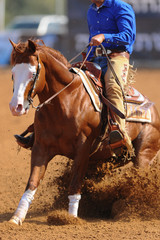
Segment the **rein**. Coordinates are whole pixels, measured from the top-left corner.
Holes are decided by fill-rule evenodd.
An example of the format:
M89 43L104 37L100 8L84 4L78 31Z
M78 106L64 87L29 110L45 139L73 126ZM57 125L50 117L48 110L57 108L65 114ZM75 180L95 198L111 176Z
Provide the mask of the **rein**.
M73 78L71 82L58 92L57 93L53 95L48 99L44 102L36 107L35 107L32 105L35 109L36 108L37 111L41 110L39 109L41 108L45 105L50 104L51 100L53 99L58 95L72 84L75 79L74 75Z
M39 57L37 58L38 62L38 67L37 72L35 77L33 86L28 95L27 101L28 100L29 101L29 105L32 105L32 108L36 109L36 111L39 111L43 106L51 103L51 99L52 100L58 95L72 84L75 79L74 75L72 81L59 91L53 95L48 99L41 104L39 104L36 108L33 104L33 98L32 100L31 95L35 86L36 82L38 79L40 71L41 66L40 65L39 61ZM85 63L93 47L91 47L91 48L87 55L83 61L83 62L78 72L76 73L78 74L80 70L81 70ZM84 51L88 48L88 44L80 53L69 61L70 63L75 59ZM51 56L53 57L52 54Z
M33 100L31 97L32 92L34 88L40 72L40 67L39 58L37 55L38 67L37 72L35 77L33 86L29 93L28 97L29 105L32 105L32 108L35 108L37 112L38 111L45 105L50 104L53 99L58 95L72 84L75 79L74 74L72 81L63 88L48 99L41 104L39 104L36 108L33 104ZM103 102L104 103L110 108L118 115L123 119L125 119L125 115L118 109L106 98L101 94L102 95L100 95ZM100 44L102 48L103 49L109 64L111 70L114 76L117 83L120 87L122 92L123 98L125 101L125 97L124 92L121 85L116 73L115 72L110 60L106 51L106 50L102 44ZM92 50L93 46L91 46L91 47L85 58L82 63L80 69L79 67L79 71L76 73L78 74L84 65L89 55ZM74 60L87 49L89 45L87 45L81 52L69 61L70 63ZM51 57L53 57L52 54Z

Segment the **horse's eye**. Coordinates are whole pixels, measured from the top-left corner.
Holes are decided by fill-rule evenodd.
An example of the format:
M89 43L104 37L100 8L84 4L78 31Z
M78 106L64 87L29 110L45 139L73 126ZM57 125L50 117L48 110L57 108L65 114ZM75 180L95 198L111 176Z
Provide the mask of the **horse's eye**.
M32 76L33 80L36 76L36 73L33 73Z
M14 78L12 73L12 81L14 81Z

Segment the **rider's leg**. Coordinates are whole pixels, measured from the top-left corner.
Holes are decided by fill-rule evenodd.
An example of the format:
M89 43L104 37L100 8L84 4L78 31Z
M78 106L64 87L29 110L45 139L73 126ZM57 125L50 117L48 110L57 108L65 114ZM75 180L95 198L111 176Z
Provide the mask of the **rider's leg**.
M108 65L108 69L106 73L104 78L105 80L105 85L107 97L112 103L114 105L123 113L125 114L124 104L122 91L120 87L117 83L110 67ZM119 56L112 58L111 61L112 66L120 82L122 88L124 91L124 88L127 83L127 78L129 67L129 61L126 57L120 56ZM127 148L130 153L133 153L133 149L131 141L126 131L125 124L125 119L120 118L116 113L114 116L116 124L117 123L120 130L124 137L124 146L125 144ZM121 140L122 139L122 135L120 136L119 134L119 138L117 135L117 140ZM112 138L112 134L111 132L111 136Z

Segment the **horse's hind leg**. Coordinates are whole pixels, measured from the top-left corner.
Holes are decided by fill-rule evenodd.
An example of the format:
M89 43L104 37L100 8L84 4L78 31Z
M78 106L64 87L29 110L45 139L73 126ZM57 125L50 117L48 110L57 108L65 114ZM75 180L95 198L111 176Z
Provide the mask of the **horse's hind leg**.
M18 225L22 225L22 223L24 220L28 211L30 205L33 199L40 181L43 177L45 173L48 163L49 160L47 159L42 150L39 146L38 148L34 148L32 152L31 165L31 172L26 189L19 203L18 207L13 216L10 220L10 222ZM37 152L39 152L38 156L37 153ZM36 152L36 156L35 154Z
M134 145L136 152L136 158L135 165L139 167L147 167L151 165L156 155L160 149L160 130L154 127L150 124L145 124L142 131L134 141Z

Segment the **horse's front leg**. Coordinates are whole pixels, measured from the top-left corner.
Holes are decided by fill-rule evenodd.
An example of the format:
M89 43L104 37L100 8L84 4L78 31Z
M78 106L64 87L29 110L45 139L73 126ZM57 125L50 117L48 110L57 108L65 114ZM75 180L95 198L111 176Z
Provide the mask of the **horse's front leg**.
M79 216L78 215L78 212L79 202L81 198L81 190L82 182L86 172L88 165L90 149L91 149L91 141L88 139L86 139L84 143L78 148L76 155L74 159L73 171L72 172L72 177L69 189L69 197L68 195L69 201L69 207L68 212L75 217Z
M34 147L32 151L31 162L31 173L28 182L27 186L23 195L19 203L18 207L13 216L10 220L9 222L19 225L22 225L22 223L24 220L28 211L30 205L33 199L41 179L42 179L44 175L48 164L48 160L44 153L40 147Z

